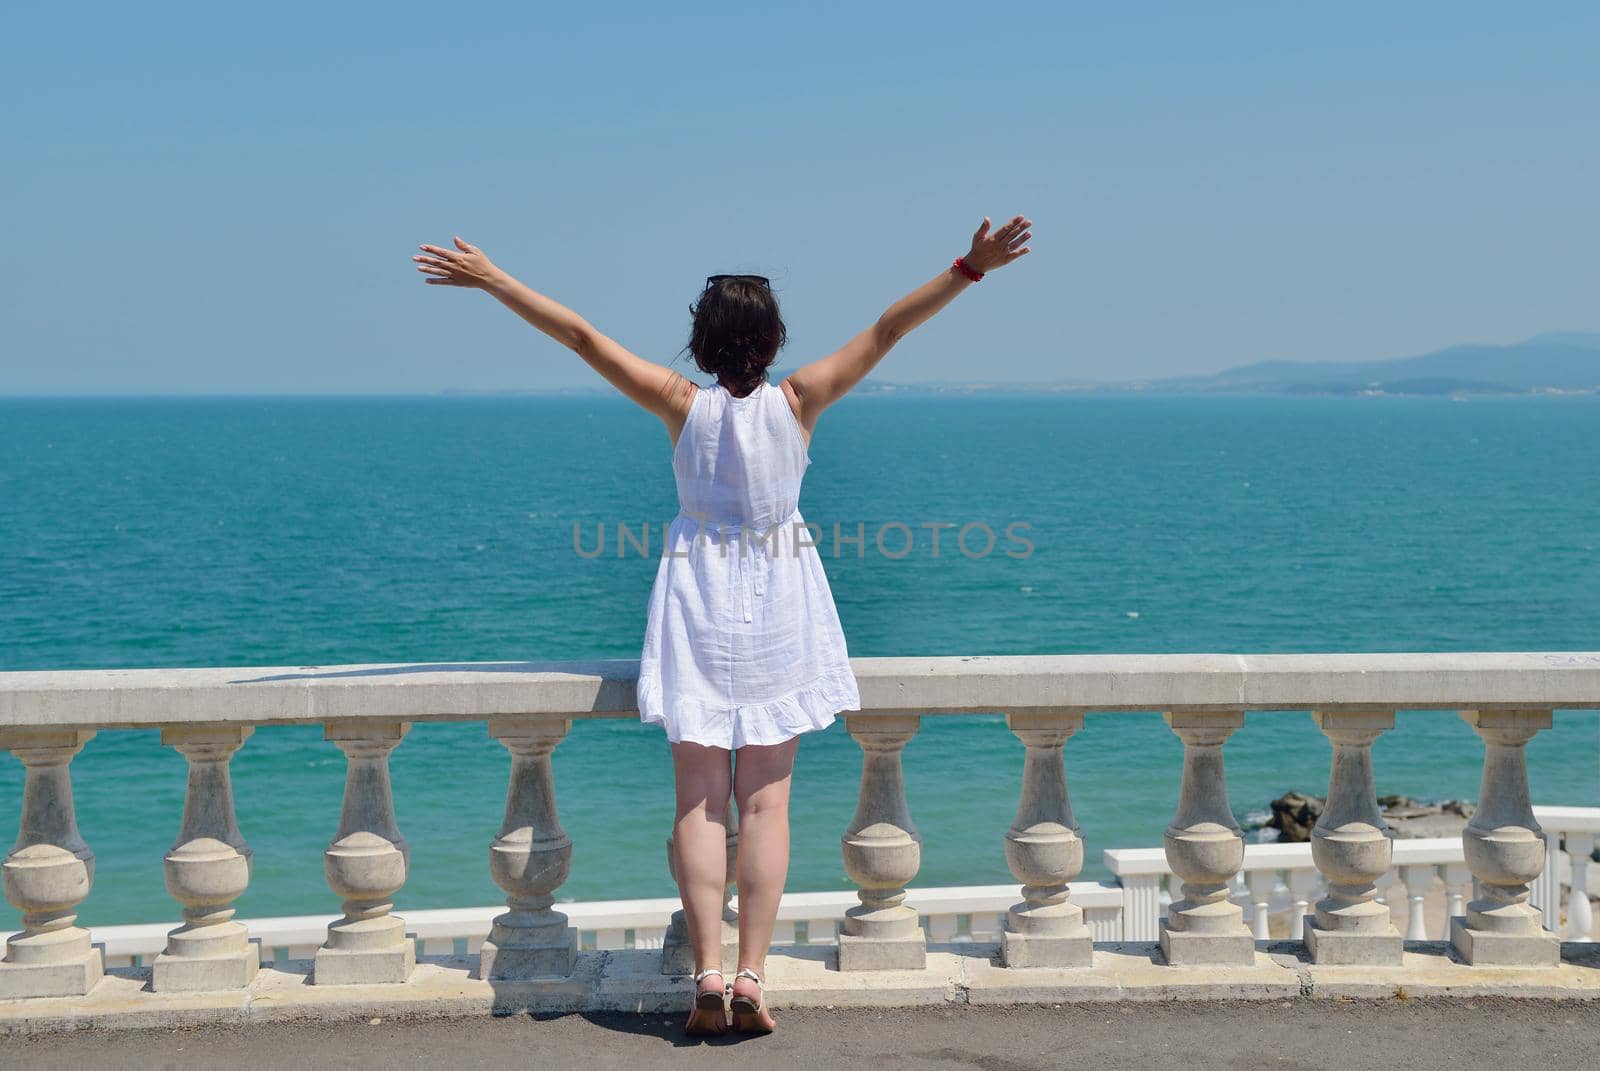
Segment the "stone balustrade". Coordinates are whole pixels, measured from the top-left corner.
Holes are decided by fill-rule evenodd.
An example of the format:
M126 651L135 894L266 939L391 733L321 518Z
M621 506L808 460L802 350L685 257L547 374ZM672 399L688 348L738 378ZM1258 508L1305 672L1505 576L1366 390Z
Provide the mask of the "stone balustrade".
M1109 881L1071 881L1070 892L1095 943L1110 944L1151 939L1171 898L1164 886L1176 882L1162 849L1105 849ZM1257 943L1274 938L1302 941L1304 917L1325 885L1315 866L1310 843L1247 843L1242 867L1232 887L1232 898L1248 911ZM1434 942L1447 938L1450 917L1461 915L1471 892L1472 875L1466 866L1460 837L1400 840L1395 843L1394 866L1377 884L1392 897L1404 891L1407 904L1406 942ZM674 965L674 930L682 930L681 909L677 898L562 903L561 909L577 932L580 950L663 949L663 972L682 975L684 967ZM1535 816L1549 836L1552 848L1544 879L1558 874L1546 925L1570 943L1594 940L1592 917L1576 905L1588 905L1587 887L1572 885L1571 874L1588 863L1583 848L1600 828L1600 808L1535 807ZM1018 894L1015 885L908 889L905 903L916 910L931 942L1000 944ZM407 911L406 928L416 941L418 958L476 957L504 906ZM773 943L781 947L802 948L833 945L845 911L860 902L855 892L786 893L781 904ZM252 918L246 924L265 964L311 959L326 936L327 919L322 916ZM153 923L96 927L94 941L104 945L106 967L132 967L151 963L167 944L167 926ZM1286 915L1288 934L1270 932L1269 920ZM737 920L737 900L730 896L727 917ZM1573 857L1557 846L1563 839L1575 845ZM1436 893L1431 913L1426 899ZM1536 884L1533 900L1543 901Z
M928 944L962 936L923 923L939 914L915 903L921 843L901 780L902 754L926 715L999 713L1017 741L1017 817L999 836L1020 889L996 921L1000 963L1020 980L1037 970L1094 972L1107 901L1117 904L1122 940L1158 942L1168 970L1253 968L1280 873L1295 903L1291 934L1314 964L1399 967L1404 938L1426 933L1418 910L1400 935L1383 900L1394 889L1418 902L1441 869L1453 896L1448 940L1468 966L1557 967L1562 946L1549 925L1561 875L1544 875L1552 860L1565 859L1573 925L1588 937L1588 853L1600 824L1575 814L1561 853L1532 810L1523 747L1560 710L1600 708L1600 653L1513 654L1065 656L857 660L863 710L844 719L863 752L859 804L840 845L858 900L840 916L833 968L845 972L916 971L928 961ZM583 940L555 899L572 866L572 844L560 824L550 756L576 717L634 717L634 663L483 663L226 669L0 673L0 743L26 770L18 839L3 865L5 896L23 915L0 963L0 999L84 996L104 975L102 950L76 922L76 909L92 892L94 854L76 830L70 760L97 731L154 726L189 762L184 817L164 869L183 918L151 966L155 993L248 989L260 968L258 947L231 907L247 886L253 855L235 823L227 763L257 726L316 723L347 761L342 812L323 861L341 912L312 954L314 986L406 985L416 967L416 927L393 911L405 881L410 852L396 822L387 761L414 721L482 721L510 754L505 819L489 846L488 867L508 899L476 949L478 977L497 982L555 981L573 974ZM1082 888L1084 833L1073 817L1062 755L1086 715L1160 710L1183 752L1183 771L1158 866L1134 853L1106 853L1121 888ZM1251 712L1308 712L1333 744L1328 805L1304 859L1251 866L1251 857L1294 846L1247 846L1228 802L1224 745ZM1371 746L1400 710L1456 711L1485 749L1479 807L1459 843L1459 856L1395 842L1376 808ZM778 936L796 938L797 924L834 915L783 918ZM1169 873L1181 879L1162 918L1161 882Z

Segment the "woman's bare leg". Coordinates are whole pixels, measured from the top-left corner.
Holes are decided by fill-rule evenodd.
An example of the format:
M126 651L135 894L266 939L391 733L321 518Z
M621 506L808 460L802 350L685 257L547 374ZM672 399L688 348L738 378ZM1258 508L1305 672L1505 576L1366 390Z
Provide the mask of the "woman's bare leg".
M697 973L706 967L727 967L721 963L721 925L726 873L726 825L731 782L730 751L686 742L672 745L676 785L676 813L674 832L675 869ZM721 991L725 981L713 975L701 981L700 989ZM728 970L729 981L735 972Z
M790 840L788 814L792 769L798 743L798 737L777 745L744 747L737 750L733 789L739 812L739 843L737 873L739 901L740 968L749 968L765 980L765 963L789 866ZM759 1000L759 990L749 980L734 980L735 992Z

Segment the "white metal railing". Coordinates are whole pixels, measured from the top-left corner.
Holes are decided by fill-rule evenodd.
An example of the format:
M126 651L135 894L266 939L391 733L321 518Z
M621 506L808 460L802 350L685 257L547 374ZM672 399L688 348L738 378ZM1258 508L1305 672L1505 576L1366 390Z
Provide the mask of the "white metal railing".
M1473 895L1474 878L1466 863L1461 837L1395 839L1389 871L1375 879L1380 903L1402 893L1408 902L1404 940L1412 941L1449 939L1449 919L1462 915L1466 901ZM1600 807L1533 807L1533 814L1547 837L1546 867L1530 886L1530 901L1539 908L1544 927L1573 943L1596 940L1587 874L1600 825ZM1288 911L1288 939L1299 940L1304 937L1304 920L1311 903L1328 889L1314 862L1310 843L1247 843L1243 861L1229 894L1246 908L1255 939L1267 940L1270 916ZM1123 930L1132 939L1153 940L1167 903L1181 895L1173 886L1182 886L1161 849L1110 849L1103 854L1123 893ZM1441 908L1430 921L1426 907L1430 892L1443 891Z
M844 719L864 755L859 805L841 843L854 894L803 894L786 902L780 937L811 942L836 925L839 970L921 967L928 938L998 938L1005 966L1087 967L1095 940L1158 940L1169 965L1249 963L1275 904L1287 892L1292 931L1316 962L1399 963L1400 936L1379 897L1398 880L1411 899L1407 933L1429 935L1418 903L1440 873L1450 891L1448 936L1465 962L1532 966L1556 963L1561 886L1567 885L1569 928L1588 934L1586 850L1600 826L1583 808L1547 819L1571 850L1542 834L1529 801L1523 745L1561 709L1600 708L1600 653L1068 656L856 660L864 709ZM0 998L87 993L101 974L102 951L75 921L76 906L90 895L94 853L78 834L71 796L70 760L96 731L153 725L189 762L184 822L162 866L185 921L165 935L150 977L154 992L248 987L263 955L310 953L316 984L406 982L421 940L424 954L476 953L482 977L507 980L566 975L575 964L585 908L554 903L570 866L571 844L560 827L550 755L576 717L634 717L634 662L419 664L228 669L0 673L0 744L26 767L19 840L4 862L5 893L24 918L0 966ZM387 758L416 720L481 720L512 760L505 821L488 854L491 873L507 894L507 910L462 912L391 912L406 875L407 849L395 819ZM228 763L258 725L317 723L348 760L343 812L323 862L343 914L336 919L236 921L232 905L248 884L251 854L235 823ZM997 712L1022 746L1018 816L1002 840L1021 890L911 890L921 855L901 776L901 752L926 715ZM1061 751L1091 711L1161 710L1185 752L1178 807L1161 848L1107 853L1118 887L1078 882L1084 847L1068 798ZM1478 810L1459 842L1389 841L1372 789L1371 745L1402 709L1455 710L1485 744L1484 780ZM1334 745L1328 805L1309 846L1246 845L1228 804L1222 745L1249 712L1309 712ZM663 942L668 963L677 930L661 901L644 908L597 904L592 944ZM132 947L105 940L106 954Z
M906 902L919 912L931 940L946 943L999 940L1007 910L1019 899L1015 885L909 889ZM578 934L580 949L661 949L679 903L675 897L624 901L566 902L558 905ZM405 913L406 930L416 943L419 957L476 956L503 906L491 907L410 910ZM835 945L839 921L859 900L853 891L785 894L780 909L773 944L780 946ZM277 917L243 920L253 940L259 943L262 963L313 959L334 916ZM147 966L165 948L171 922L95 927L94 940L103 947L107 967ZM1083 909L1096 941L1121 940L1122 893L1113 883L1072 882L1071 899Z

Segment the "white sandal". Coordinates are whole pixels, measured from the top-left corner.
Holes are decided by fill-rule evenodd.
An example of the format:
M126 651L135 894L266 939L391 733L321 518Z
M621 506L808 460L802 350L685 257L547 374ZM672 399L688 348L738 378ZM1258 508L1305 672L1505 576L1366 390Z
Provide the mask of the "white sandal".
M685 1027L687 1033L698 1035L719 1035L726 1030L727 998L731 989L719 967L710 967L697 972L692 978L697 990ZM712 974L724 978L725 983L721 992L699 989L700 983ZM708 1015L715 1015L710 1023L705 1022Z
M748 968L742 968L736 973L736 978L748 978L756 983L760 997L759 1002L735 993L731 997L728 1004L732 1019L732 1026L735 1031L757 1033L770 1033L772 1029L763 1022L762 1015L765 1004L765 992L764 983L760 976Z

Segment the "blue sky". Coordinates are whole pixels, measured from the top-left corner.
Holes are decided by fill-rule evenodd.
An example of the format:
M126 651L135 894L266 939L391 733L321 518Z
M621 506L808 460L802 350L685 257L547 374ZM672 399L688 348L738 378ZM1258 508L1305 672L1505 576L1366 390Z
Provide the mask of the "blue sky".
M416 244L462 234L533 286L570 305L638 353L668 362L685 343L689 305L706 273L752 269L774 276L791 329L783 366L824 355L962 252L978 219L1025 212L1037 221L1033 254L984 281L895 349L878 374L886 380L1121 378L1208 371L1256 359L1363 359L1405 355L1460 341L1507 342L1550 329L1600 329L1600 6L1592 4L614 4L60 4L9 2L0 18L0 58L7 72L0 179L12 265L0 297L0 393L412 392L598 385L594 373L481 294L423 286L408 259Z

